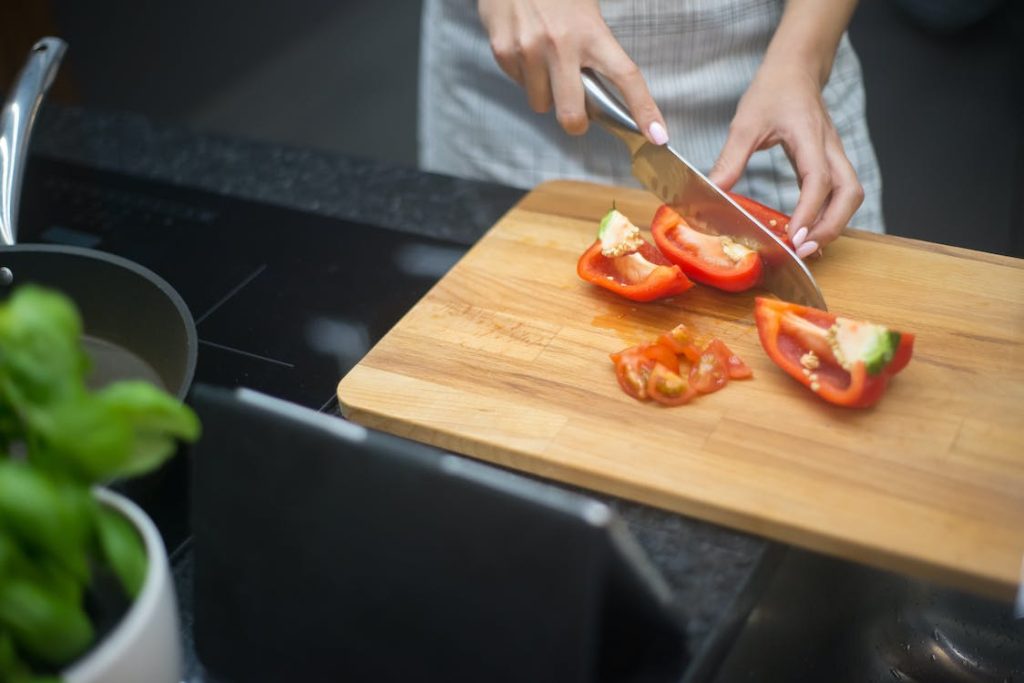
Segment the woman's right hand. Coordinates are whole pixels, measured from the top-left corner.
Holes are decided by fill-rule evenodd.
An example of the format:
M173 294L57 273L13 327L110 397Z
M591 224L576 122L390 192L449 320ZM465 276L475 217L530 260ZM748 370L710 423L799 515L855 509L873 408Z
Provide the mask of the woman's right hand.
M537 112L547 112L554 105L558 121L568 134L581 135L588 127L580 69L589 67L606 77L620 90L634 119L649 140L655 144L665 144L668 138L664 120L650 94L640 70L622 48L603 19L596 0L479 0L478 9L497 63L505 73L524 88L530 107Z

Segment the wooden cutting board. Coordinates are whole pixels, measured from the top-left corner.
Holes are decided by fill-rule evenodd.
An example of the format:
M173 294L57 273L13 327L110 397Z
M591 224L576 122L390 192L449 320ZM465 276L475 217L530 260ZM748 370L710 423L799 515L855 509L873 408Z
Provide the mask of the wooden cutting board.
M337 386L343 414L360 423L519 470L620 496L812 549L1005 597L1015 589L1024 555L1024 260L850 230L810 264L832 311L917 333L914 358L874 409L852 410L827 405L772 364L760 347L753 319L753 293L730 295L699 286L672 300L639 305L579 280L574 267L612 201L639 225L648 225L658 203L647 192L561 180L539 186L499 221ZM652 338L679 323L721 338L753 368L756 377L675 409L637 402L620 391L607 354Z

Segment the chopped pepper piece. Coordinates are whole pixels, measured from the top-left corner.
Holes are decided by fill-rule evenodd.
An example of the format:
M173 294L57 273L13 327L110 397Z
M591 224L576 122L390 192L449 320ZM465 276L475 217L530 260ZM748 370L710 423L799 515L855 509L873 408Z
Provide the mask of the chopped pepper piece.
M650 397L648 390L650 376L657 365L672 373L679 373L679 363L676 354L669 348L659 343L646 343L611 354L610 357L615 366L617 380L624 391L631 396L639 400L645 400Z
M722 354L717 350L712 342L703 349L697 361L693 363L690 369L689 380L691 386L697 393L704 394L715 392L726 385L730 377L729 369Z
M671 330L664 333L658 338L658 343L672 350L675 354L685 356L689 362L694 363L700 358L701 351L693 335L685 324L679 324Z
M763 271L763 264L757 251L726 236L703 233L690 226L682 216L666 204L658 209L653 220L651 230L655 243L668 260L678 265L690 279L725 291L736 292L748 290L757 284Z
M745 379L753 376L750 368L719 339L713 337L701 349L686 325L681 324L660 335L656 341L637 345L610 355L620 387L629 395L641 401L651 399L668 406L680 405L688 402L698 394L710 393L723 387L731 379ZM680 368L680 357L684 357L691 364L685 376Z
M716 338L709 343L707 348L718 356L720 364L726 368L729 379L748 379L753 377L753 372L739 356L732 352L724 342Z
M876 403L884 393L890 378L906 366L912 355L914 335L893 331L881 325L848 319L820 310L778 300L759 297L755 300L755 316L762 345L772 361L827 402L846 407L867 407Z
M766 228L770 230L789 247L794 248L788 233L790 217L785 214L741 194L729 192L729 196Z
M680 268L669 261L652 245L645 241L637 228L622 214L613 208L602 220L597 239L581 256L577 265L577 274L584 280L635 301L646 302L675 295L690 289L693 285Z
M646 389L649 397L664 405L671 406L686 404L696 393L679 373L668 368L660 363L656 363L649 376Z

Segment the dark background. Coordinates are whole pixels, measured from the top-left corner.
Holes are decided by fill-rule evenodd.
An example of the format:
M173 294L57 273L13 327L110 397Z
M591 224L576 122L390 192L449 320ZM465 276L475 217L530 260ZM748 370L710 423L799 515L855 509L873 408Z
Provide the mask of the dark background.
M34 38L52 32L65 38L71 46L52 99L99 109L137 111L155 120L200 130L339 152L415 165L419 1L289 0L175 0L2 0L0 12L0 83L9 82ZM973 10L994 4L991 14L965 27L913 14L913 5L930 7L934 13L959 0L861 0L850 33L864 66L870 127L883 172L885 215L891 233L1024 257L1021 234L1024 229L1024 60L1022 56L1024 3L1017 0L962 0Z

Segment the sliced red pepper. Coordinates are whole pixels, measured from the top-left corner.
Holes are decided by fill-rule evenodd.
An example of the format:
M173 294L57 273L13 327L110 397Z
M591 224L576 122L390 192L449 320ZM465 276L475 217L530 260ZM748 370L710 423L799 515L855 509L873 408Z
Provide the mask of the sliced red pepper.
M602 246L600 240L596 240L581 256L577 265L577 274L584 280L635 301L646 302L679 294L691 288L693 284L678 266L671 263L653 246L645 242L639 249L637 253L656 267L643 277L639 279L629 266L629 255L610 258L602 254Z
M692 334L684 324L680 324L671 330L662 334L658 339L658 343L663 345L677 355L685 356L689 362L694 363L700 358L700 350L696 343Z
M615 366L616 376L620 385L626 393L639 400L645 400L649 397L648 388L648 379L656 365L660 365L670 372L679 373L679 364L677 355L662 344L656 343L645 343L609 355Z
M726 385L729 379L729 369L715 349L712 342L705 347L697 361L691 366L689 380L691 387L697 392L703 394L711 393L720 389Z
M716 338L709 343L708 349L717 355L721 364L726 368L729 379L747 379L753 376L752 370L736 354L732 352L724 342Z
M609 355L614 364L617 380L624 392L632 397L642 401L648 398L646 389L649 376L655 365L655 361L641 353L638 347L632 347Z
M662 365L672 372L678 373L679 369L679 362L676 353L670 348L658 342L641 345L638 349L641 354L655 362Z
M631 347L609 355L615 366L616 377L622 389L629 395L641 401L652 399L666 405L679 405L689 402L697 393L710 393L723 387L729 380L751 377L753 373L720 339L712 339L702 350L698 348L688 328L681 324L660 336L657 341ZM692 365L685 379L680 370L679 356L686 356Z
M904 369L910 361L913 351L914 335L909 333L900 333L900 342L891 360L885 370L890 377L898 373Z
M771 231L791 248L793 247L788 232L790 217L785 214L741 194L729 192L731 198L766 228Z
M649 376L646 388L647 394L656 401L664 405L671 406L686 404L696 393L677 371L673 371L660 363L656 363Z
M912 354L914 334L889 332L885 353L875 353L868 364L863 358L851 359L843 363L837 356L836 345L829 333L839 316L824 311L778 300L758 297L755 302L755 316L762 346L773 361L791 376L828 402L845 407L867 407L876 403L884 393L890 378L906 366Z
M655 243L668 260L678 265L689 278L724 291L735 292L744 291L756 285L761 276L763 268L761 258L757 252L726 237L707 234L692 228L684 218L669 206L663 205L658 210L653 220L651 230Z

